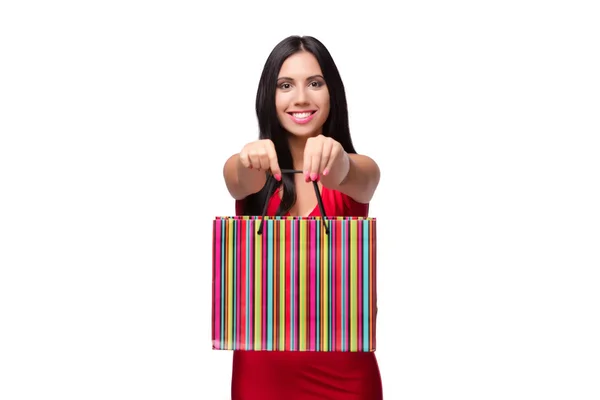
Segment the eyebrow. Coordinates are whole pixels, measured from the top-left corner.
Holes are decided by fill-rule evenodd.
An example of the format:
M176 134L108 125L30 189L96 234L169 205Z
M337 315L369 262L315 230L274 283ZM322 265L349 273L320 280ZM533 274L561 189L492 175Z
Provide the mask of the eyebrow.
M324 80L324 77L321 75L311 75L313 76L309 76L306 80L310 80L316 78L320 78ZM287 80L294 81L294 79L289 77L280 77L276 80Z

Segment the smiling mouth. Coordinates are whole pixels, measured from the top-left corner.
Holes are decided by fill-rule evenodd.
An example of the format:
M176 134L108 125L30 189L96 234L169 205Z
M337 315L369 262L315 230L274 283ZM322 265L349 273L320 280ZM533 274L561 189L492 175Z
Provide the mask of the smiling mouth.
M294 117L299 119L303 119L308 117L316 112L317 111L308 111L304 112L287 112Z
M309 122L313 117L317 111L305 111L303 112L289 112L286 114L290 115L291 119L295 122L299 124L303 124Z

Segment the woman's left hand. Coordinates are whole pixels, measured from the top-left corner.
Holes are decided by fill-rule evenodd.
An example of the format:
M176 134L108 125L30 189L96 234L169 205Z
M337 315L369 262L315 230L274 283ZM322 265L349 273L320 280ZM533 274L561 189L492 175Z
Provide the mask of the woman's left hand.
M306 182L322 180L325 186L327 182L336 185L340 184L344 179L348 173L350 160L348 155L340 143L329 137L320 135L318 136L309 138L306 143L304 151L304 176Z

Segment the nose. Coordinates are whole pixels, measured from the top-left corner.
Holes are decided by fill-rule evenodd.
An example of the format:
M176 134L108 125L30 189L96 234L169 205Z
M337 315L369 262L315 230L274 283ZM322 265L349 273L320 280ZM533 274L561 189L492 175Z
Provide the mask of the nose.
M304 105L308 103L308 97L306 91L305 92L306 88L300 87L296 92L295 105Z

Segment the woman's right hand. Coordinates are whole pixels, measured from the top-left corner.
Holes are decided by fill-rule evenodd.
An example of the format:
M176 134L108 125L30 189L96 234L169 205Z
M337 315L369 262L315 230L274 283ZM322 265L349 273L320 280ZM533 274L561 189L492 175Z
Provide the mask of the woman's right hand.
M239 154L239 160L243 167L260 171L261 170L270 170L274 177L279 181L281 180L281 171L278 163L276 151L273 142L269 139L262 139L246 144Z

